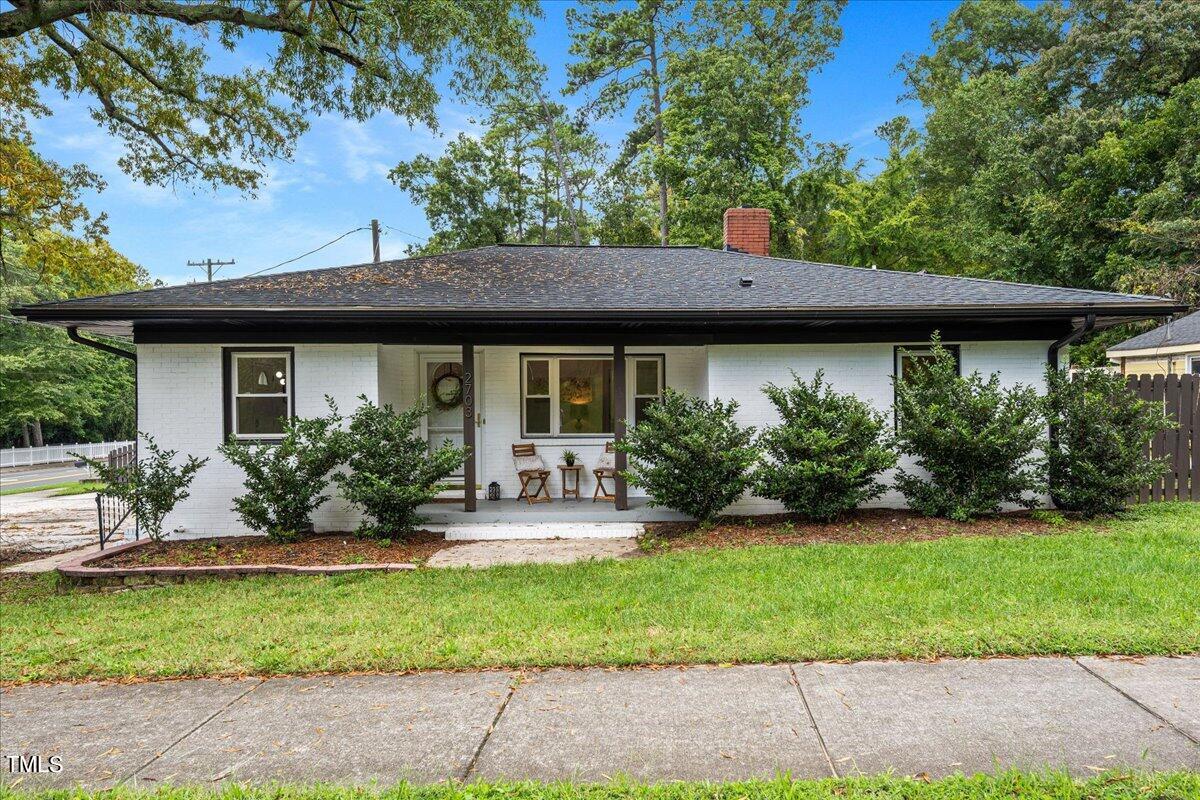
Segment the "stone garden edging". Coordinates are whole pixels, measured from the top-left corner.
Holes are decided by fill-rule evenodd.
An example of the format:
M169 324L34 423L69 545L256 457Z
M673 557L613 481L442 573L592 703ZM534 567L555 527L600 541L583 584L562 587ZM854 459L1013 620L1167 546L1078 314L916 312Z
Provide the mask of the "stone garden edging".
M152 540L145 539L114 546L103 551L82 553L63 562L58 568L58 573L71 586L90 591L108 591L180 583L191 580L216 578L231 579L263 574L310 575L334 575L365 571L386 572L415 570L417 565L410 563L377 563L310 566L283 564L248 564L204 566L157 566L106 568L92 565L98 562L148 545Z

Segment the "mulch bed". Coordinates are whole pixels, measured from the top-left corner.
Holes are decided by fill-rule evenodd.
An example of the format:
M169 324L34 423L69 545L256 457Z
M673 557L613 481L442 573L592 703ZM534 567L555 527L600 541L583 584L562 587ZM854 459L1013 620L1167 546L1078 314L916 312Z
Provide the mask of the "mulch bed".
M350 534L324 534L308 537L293 543L278 544L261 537L230 537L169 541L153 543L94 562L91 566L112 569L142 567L188 567L233 566L263 564L285 564L299 566L319 566L393 563L420 563L433 554L458 543L447 542L442 534L421 531L385 544L381 540L362 539Z
M5 568L47 557L54 554L51 552L29 551L14 549L4 549L0 551L0 568Z
M655 522L646 524L646 538L657 542L667 549L680 550L720 547L739 547L764 544L793 545L816 543L866 543L928 541L951 536L996 536L1061 533L1077 527L1077 523L1059 518L1037 518L1028 512L1007 513L966 523L937 518L926 518L909 511L890 509L863 509L847 515L844 519L829 523L806 522L788 514L720 518L714 526L703 530L688 522Z

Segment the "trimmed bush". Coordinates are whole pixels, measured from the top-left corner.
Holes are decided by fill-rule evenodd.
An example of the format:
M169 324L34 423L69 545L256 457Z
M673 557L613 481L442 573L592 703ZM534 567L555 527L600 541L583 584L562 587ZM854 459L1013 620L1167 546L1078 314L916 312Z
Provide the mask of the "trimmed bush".
M780 416L781 423L764 429L757 442L767 458L754 475L755 494L780 501L789 511L811 520L829 521L881 494L886 487L875 479L881 472L894 466L898 458L883 436L885 417L855 395L837 393L824 383L822 371L818 371L810 384L793 374L793 383L783 387L769 384L762 389Z
M1124 378L1098 369L1085 370L1072 376L1065 371L1048 368L1046 407L1048 420L1056 433L1048 454L1049 489L1055 504L1062 509L1087 515L1114 513L1126 507L1126 499L1166 472L1164 460L1148 460L1143 451L1156 434L1172 426L1162 407L1140 399L1126 387Z
M154 541L162 541L162 522L178 503L189 496L188 487L201 467L207 463L208 458L201 459L190 455L178 466L172 464L179 451L161 449L149 434L139 433L146 445L138 454L139 458L130 465L110 467L107 461L88 458L73 454L85 461L106 484L99 494L120 499L127 504L136 518L139 530Z
M350 418L347 446L349 471L335 477L346 499L361 508L373 521L364 521L359 528L359 535L389 537L411 532L423 520L414 512L418 506L434 499L443 481L461 467L466 456L466 449L447 441L433 451L419 432L420 421L429 412L426 405L418 404L397 415L390 405L377 406L362 396L363 403Z
M328 399L330 414L322 417L284 419L284 434L278 442L260 443L241 441L232 436L218 449L226 459L244 471L246 493L235 498L233 507L247 526L279 542L292 541L312 531L312 512L330 498L324 492L329 486L329 473L344 460L346 434L340 427L342 420L332 400Z
M626 437L615 446L630 457L629 468L622 474L630 484L647 490L651 505L674 509L705 523L710 522L725 508L741 496L751 483L750 470L759 456L754 441L755 428L741 428L734 419L738 406L737 402L707 401L667 388L660 401L646 407L644 420L630 429Z
M963 521L998 512L1005 502L1033 508L1038 501L1028 495L1044 490L1043 465L1033 452L1043 443L1044 427L1042 400L1032 388L1020 385L1002 390L995 372L985 381L978 372L960 378L954 356L934 337L932 359L911 360L911 372L902 380L895 378L897 427L896 439L899 452L912 456L927 475L898 471L895 483L913 509L927 516L938 516Z

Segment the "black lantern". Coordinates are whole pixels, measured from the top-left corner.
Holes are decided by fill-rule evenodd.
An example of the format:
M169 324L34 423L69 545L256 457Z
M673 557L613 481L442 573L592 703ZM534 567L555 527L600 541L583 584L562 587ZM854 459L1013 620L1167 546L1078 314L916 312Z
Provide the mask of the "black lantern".
M488 485L487 497L489 501L498 501L500 498L500 494L501 490L498 482L494 481Z

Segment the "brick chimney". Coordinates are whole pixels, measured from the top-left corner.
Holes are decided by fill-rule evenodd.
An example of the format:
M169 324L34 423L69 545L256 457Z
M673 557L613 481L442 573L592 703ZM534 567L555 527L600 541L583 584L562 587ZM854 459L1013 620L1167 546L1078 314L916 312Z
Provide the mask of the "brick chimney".
M768 256L770 249L770 211L762 208L739 207L726 210L724 214L724 242L727 249L734 249L755 255Z

